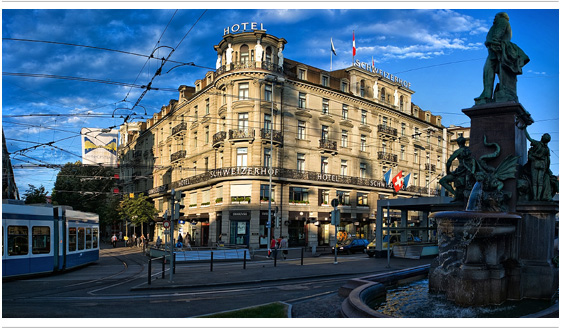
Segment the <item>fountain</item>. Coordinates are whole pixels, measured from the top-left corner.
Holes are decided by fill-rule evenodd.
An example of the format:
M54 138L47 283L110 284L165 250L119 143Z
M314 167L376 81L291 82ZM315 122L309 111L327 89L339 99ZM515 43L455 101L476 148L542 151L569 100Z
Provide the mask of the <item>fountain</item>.
M529 59L510 39L509 19L506 13L498 13L485 43L490 51L484 69L484 89L471 108L461 110L471 119L471 134L468 148L464 138L457 139L459 150L455 151L447 163L447 174L439 183L454 196L456 203L436 206L444 210L429 215L437 222L439 254L429 268L428 287L430 293L441 293L449 300L462 307L500 305L508 301L535 300L554 300L557 296L559 281L558 267L553 266L555 225L559 204L551 199L558 191L558 180L549 169L549 134L544 134L540 141L532 139L527 132L527 127L534 122L531 116L518 101L516 93L516 77ZM357 312L364 299L371 304L387 288L379 283L360 284L343 303L343 313L347 316L382 316L373 310ZM459 167L451 172L449 166L457 159ZM499 82L493 90L494 75L499 75ZM389 278L373 278L377 282L388 282ZM527 152L527 140L532 144ZM473 156L483 154L477 159Z

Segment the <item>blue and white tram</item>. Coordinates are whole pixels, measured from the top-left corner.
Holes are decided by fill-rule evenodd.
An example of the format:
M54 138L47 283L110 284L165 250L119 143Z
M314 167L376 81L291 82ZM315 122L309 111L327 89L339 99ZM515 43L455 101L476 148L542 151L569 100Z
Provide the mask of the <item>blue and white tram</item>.
M2 274L3 278L55 272L72 268L94 262L99 259L99 215L71 210L60 206L56 207L50 205L44 206L38 206L3 203L2 208Z

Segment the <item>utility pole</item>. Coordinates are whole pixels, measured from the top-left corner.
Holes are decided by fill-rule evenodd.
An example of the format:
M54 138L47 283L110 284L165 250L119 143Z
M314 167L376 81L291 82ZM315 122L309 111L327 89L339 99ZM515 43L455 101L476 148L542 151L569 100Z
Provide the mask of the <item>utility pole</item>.
M175 190L173 189L171 190L170 207L171 216L170 227L170 270L169 281L173 283L173 278L174 258L174 229L175 211L174 206L175 194Z

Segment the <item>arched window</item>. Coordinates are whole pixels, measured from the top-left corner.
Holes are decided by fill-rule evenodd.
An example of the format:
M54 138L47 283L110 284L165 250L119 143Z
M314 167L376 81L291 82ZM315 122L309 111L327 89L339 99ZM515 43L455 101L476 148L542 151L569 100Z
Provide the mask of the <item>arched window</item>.
M266 62L271 63L273 62L272 55L272 48L268 46L265 51L265 58Z
M381 88L381 102L385 102L386 98L386 95L385 88Z
M240 47L240 60L241 64L245 64L249 62L249 47L245 44Z

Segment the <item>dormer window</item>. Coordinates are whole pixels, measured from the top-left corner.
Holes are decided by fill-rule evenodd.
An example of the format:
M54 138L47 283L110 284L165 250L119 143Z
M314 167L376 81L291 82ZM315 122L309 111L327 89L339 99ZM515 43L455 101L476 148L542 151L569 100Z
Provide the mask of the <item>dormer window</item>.
M298 71L298 79L301 80L306 80L306 69L299 68Z
M322 86L328 87L330 85L329 81L329 77L325 75L323 75L322 78Z

